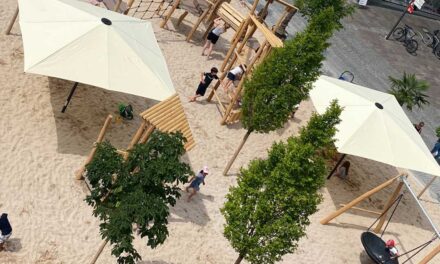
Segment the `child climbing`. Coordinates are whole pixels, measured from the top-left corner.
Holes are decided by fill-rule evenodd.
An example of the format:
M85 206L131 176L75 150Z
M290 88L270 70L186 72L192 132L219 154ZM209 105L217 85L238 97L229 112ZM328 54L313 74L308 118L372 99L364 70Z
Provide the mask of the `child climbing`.
M218 74L218 70L216 67L212 67L209 73L201 73L201 75L200 82L196 91L195 95L190 97L190 102L192 102L197 101L195 100L199 97L205 96L204 95L207 89L211 83L214 79L218 79L217 72Z
M214 27L210 32L207 37L207 39L202 51L202 56L207 56L207 59L209 59L214 45L215 45L219 38L221 34L225 33L226 31L230 26L226 23L220 18L216 18L214 21ZM205 52L207 49L207 55Z
M227 77L225 83L222 84L223 86L224 91L227 92L229 88L229 87L233 82L241 77L246 70L246 65L244 64L240 64L228 72Z

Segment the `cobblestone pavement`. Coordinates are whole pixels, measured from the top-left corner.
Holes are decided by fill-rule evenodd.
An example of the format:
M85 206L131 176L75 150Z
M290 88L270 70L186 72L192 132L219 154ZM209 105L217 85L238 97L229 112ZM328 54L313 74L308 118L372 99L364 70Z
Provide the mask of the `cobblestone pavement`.
M417 109L412 112L406 111L410 119L414 123L421 121L426 123L421 135L429 148L433 145L436 139L434 129L440 125L440 74L439 70L440 62L432 53L431 49L419 41L419 48L416 55L409 55L401 43L393 40L385 40L385 37L400 15L401 11L379 6L370 5L364 9L358 9L352 17L346 18L343 22L345 28L336 33L332 39L332 45L326 53L326 59L323 69L323 74L336 77L346 70L353 72L355 76L354 82L358 84L378 90L385 91L389 89L389 83L388 76L401 77L404 71L415 74L419 78L428 81L431 87L428 93L430 97L430 104L422 110ZM423 27L431 30L440 29L440 22L418 16L406 15L402 22L408 24L418 31ZM305 20L297 13L290 23L287 29L289 36L293 36L296 32L305 27ZM284 8L274 3L266 20L272 26ZM437 180L431 189L433 196L440 200L440 180ZM428 182L431 176L420 173L415 173L421 182ZM264 0L259 4L264 5Z

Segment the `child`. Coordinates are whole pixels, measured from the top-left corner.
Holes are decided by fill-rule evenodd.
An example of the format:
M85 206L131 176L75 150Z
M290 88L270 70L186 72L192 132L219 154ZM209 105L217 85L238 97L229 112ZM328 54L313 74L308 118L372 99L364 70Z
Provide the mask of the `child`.
M386 243L386 250L388 251L392 258L397 258L399 255L397 248L395 246L395 241L393 239L389 239Z
M223 85L224 91L227 92L230 85L236 80L241 77L241 76L246 70L246 65L244 64L240 64L240 65L234 68L228 72L226 81Z
M218 70L216 67L212 67L210 73L202 73L201 75L201 79L198 88L197 88L195 96L191 96L190 98L190 102L194 102L199 97L204 96L205 93L210 84L214 79L218 79L217 72L218 74Z
M220 18L216 18L214 21L214 27L210 32L207 37L207 40L203 48L202 52L202 56L207 56L207 59L209 59L214 45L215 45L219 38L221 34L223 34L230 26L226 23ZM209 50L207 54L205 54L205 50Z
M3 213L0 217L0 250L1 252L4 248L4 243L9 239L12 234L12 228L9 221L7 217L8 215L5 213Z
M187 197L187 201L188 203L195 194L200 190L200 185L202 182L204 186L205 184L204 178L207 176L209 171L207 166L204 166L202 170L195 176L191 177L190 182L189 180L190 184L187 188L186 186L186 192L188 192L191 187L192 191L188 198Z

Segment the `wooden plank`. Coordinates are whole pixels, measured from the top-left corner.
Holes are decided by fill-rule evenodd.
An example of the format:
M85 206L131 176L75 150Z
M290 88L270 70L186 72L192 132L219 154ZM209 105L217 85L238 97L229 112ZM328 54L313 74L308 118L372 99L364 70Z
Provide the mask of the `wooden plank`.
M296 6L293 5L282 0L275 0L275 1L284 6L289 8L299 10Z
M167 105L177 100L178 98L177 94L176 94L168 98L161 102L151 107L145 111L140 114L142 116L147 115L151 113L159 110L165 107L167 107Z
M215 96L223 112L225 112L226 109L223 104L221 100L216 91L217 90L213 90Z
M268 28L261 24L255 16L251 15L250 17L252 20L252 21L263 34L268 41L272 47L283 47L283 43L279 38L275 36L273 32L271 32Z

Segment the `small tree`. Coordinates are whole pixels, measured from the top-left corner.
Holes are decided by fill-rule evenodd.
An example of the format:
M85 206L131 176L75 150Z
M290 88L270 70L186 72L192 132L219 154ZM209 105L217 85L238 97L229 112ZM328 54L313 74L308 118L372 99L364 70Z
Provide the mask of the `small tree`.
M436 132L436 136L440 139L440 127L437 127L435 131Z
M252 132L267 133L282 127L288 119L295 106L308 97L308 92L312 87L312 83L318 78L324 57L323 53L329 45L328 41L336 27L336 22L335 14L332 7L323 10L317 15L312 17L304 32L298 33L293 39L286 41L283 48L275 49L253 72L251 79L247 79L244 84L244 92L242 108L242 122L247 131L241 143L224 170L223 174L226 175L238 154Z
M167 224L167 218L169 214L169 205L174 206L180 196L178 184L187 182L188 176L192 173L188 164L180 161L181 156L185 153L184 146L185 139L181 133L173 134L154 132L147 143L137 145L130 151L126 161L117 153L116 149L107 142L98 144L94 159L87 167L87 177L91 186L91 194L87 196L86 201L93 209L93 215L101 219L100 232L105 241L101 249L102 250L108 240L113 245L112 254L118 258L118 263L134 263L142 258L133 247L133 224L137 225L138 234L142 237L147 237L147 245L153 248L163 243L168 235ZM94 260L99 256L99 251Z
M422 80L418 80L414 74L407 74L405 71L402 79L398 79L388 76L391 83L391 89L387 92L395 96L398 102L401 106L405 105L408 110L412 111L413 107L416 106L419 108L423 108L423 105L430 103L427 99L429 96L424 93L429 89L429 85L426 81Z
M319 152L333 144L333 137L336 131L335 126L339 121L341 108L334 102L323 116L314 114L306 127L301 130L299 138L290 137L286 143L275 143L269 151L267 160L258 159L250 162L248 169L241 169L241 176L238 180L238 186L230 188L226 203L222 209L222 213L226 220L224 234L239 255L235 263L240 263L244 258L252 263L263 263L270 264L280 260L285 254L294 252L298 245L299 239L305 235L305 230L309 223L309 216L317 211L317 206L322 198L318 191L324 184L326 171L325 162Z
M352 14L355 10L355 5L347 3L347 0L295 0L295 4L299 9L301 14L305 17L309 19L319 14L323 10L328 9L326 8L332 7L335 13L335 15L337 27L339 29L343 27L340 20L345 17Z

